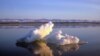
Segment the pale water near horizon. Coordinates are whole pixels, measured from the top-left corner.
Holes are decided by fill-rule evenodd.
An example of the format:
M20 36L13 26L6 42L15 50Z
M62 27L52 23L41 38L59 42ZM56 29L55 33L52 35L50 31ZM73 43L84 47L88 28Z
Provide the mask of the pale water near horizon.
M58 30L62 30L64 34L65 33L66 33L70 35L78 36L80 39L81 40L86 41L89 43L82 45L66 46L59 47L59 45L56 49L55 45L49 45L44 47L48 47L47 48L46 52L47 50L50 51L54 52L51 54L55 56L56 56L60 55L58 56L62 55L60 56L100 56L100 26L96 27L98 26L94 27L96 26L86 27L72 27L74 26L68 27L67 26L61 27L56 27L55 25L53 32L54 33L58 31ZM22 38L28 34L30 34L28 33L36 28L34 27L18 28L18 27L16 28L12 27L8 28L10 27L6 28L0 28L0 52L1 52L0 56L34 56L31 51L27 48L21 47L16 45L16 43L18 39ZM50 48L51 50L48 49ZM34 48L33 49L34 51Z

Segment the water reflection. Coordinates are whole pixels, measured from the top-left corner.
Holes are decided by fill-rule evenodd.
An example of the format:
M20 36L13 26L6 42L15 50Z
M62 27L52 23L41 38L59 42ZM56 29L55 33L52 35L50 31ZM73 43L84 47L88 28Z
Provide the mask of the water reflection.
M45 43L47 42L43 40L37 40L31 43L19 42L16 43L17 46L25 48L29 50L33 56L61 56L65 53L70 52L74 52L78 50L80 46L79 44L73 44L61 45L57 45L49 43Z
M37 40L31 43L26 43L22 42L21 44L21 42L17 42L16 45L22 47L26 48L27 49L31 52L33 56L53 56L52 51L49 46L48 46L44 40Z
M52 49L54 56L61 56L65 53L70 52L74 52L78 50L80 46L79 44L72 44L62 45L58 45L48 44L48 46Z
M63 52L68 52L77 51L79 49L79 45L77 44L68 44L70 45L59 46L59 50Z

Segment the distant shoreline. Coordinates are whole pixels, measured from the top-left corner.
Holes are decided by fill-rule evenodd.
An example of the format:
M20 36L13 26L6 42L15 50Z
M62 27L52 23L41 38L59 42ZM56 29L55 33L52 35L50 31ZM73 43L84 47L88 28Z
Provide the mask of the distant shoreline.
M27 26L38 26L42 24L46 23L48 22L0 22L0 26L20 26L18 25ZM87 25L85 26L90 25L100 25L100 22L52 22L56 25L63 25L67 26L71 25L73 26L82 25L84 26Z

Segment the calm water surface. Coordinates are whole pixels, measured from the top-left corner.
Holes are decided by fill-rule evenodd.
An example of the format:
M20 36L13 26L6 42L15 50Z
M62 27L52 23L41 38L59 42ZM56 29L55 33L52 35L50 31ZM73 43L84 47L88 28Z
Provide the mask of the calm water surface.
M77 36L82 40L84 41L88 41L88 44L80 45L73 45L69 46L71 45L63 46L47 45L45 44L47 43L41 44L43 45L39 44L42 46L40 49L42 53L48 52L49 53L48 56L51 56L49 54L50 54L55 56L61 56L59 55L64 56L100 56L100 29L99 25L98 27L91 26L93 27L75 27L71 26L73 27L69 27L63 26L65 27L54 27L54 29L53 33L54 33L60 29L61 30L65 33L72 35ZM16 27L18 28L14 27L9 27L7 28L0 28L0 52L1 52L0 56L34 56L33 54L34 50L38 49L39 51L39 46L37 49L36 47L38 46L34 45L36 46L32 48L32 46L30 49L31 44L30 46L25 48L23 47L17 46L16 44L17 40L27 35L28 34L30 34L28 33L36 28L34 27L27 27L29 28L25 27L21 28L20 26L20 28ZM31 49L33 50L30 50ZM44 50L45 49L47 50Z

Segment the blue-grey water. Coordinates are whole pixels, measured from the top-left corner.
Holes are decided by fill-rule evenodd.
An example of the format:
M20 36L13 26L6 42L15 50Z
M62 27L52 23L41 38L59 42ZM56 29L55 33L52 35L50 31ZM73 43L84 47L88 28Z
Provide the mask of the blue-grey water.
M61 30L65 33L72 35L77 36L81 39L80 40L86 41L89 43L82 45L79 46L77 45L76 44L74 49L72 48L71 50L73 51L70 51L70 47L66 46L65 45L65 50L63 46L61 50L60 50L55 47L54 45L54 48L52 44L52 46L53 48L49 47L51 46L44 46L49 48L46 49L50 48L51 50L49 51L56 52L51 54L55 56L56 56L60 55L58 56L100 56L100 26L96 26L84 27L80 26L82 27L75 27L71 26L69 27L65 26L61 27L56 27L55 25L53 33L54 32L55 32L59 30ZM24 48L16 45L17 40L27 35L28 34L30 34L28 33L36 28L34 27L26 27L28 26L22 27L16 27L18 26L9 27L3 26L5 27L1 27L0 30L0 54L1 52L0 56L34 56L31 51L27 49L29 48ZM45 54L45 51L44 52Z

